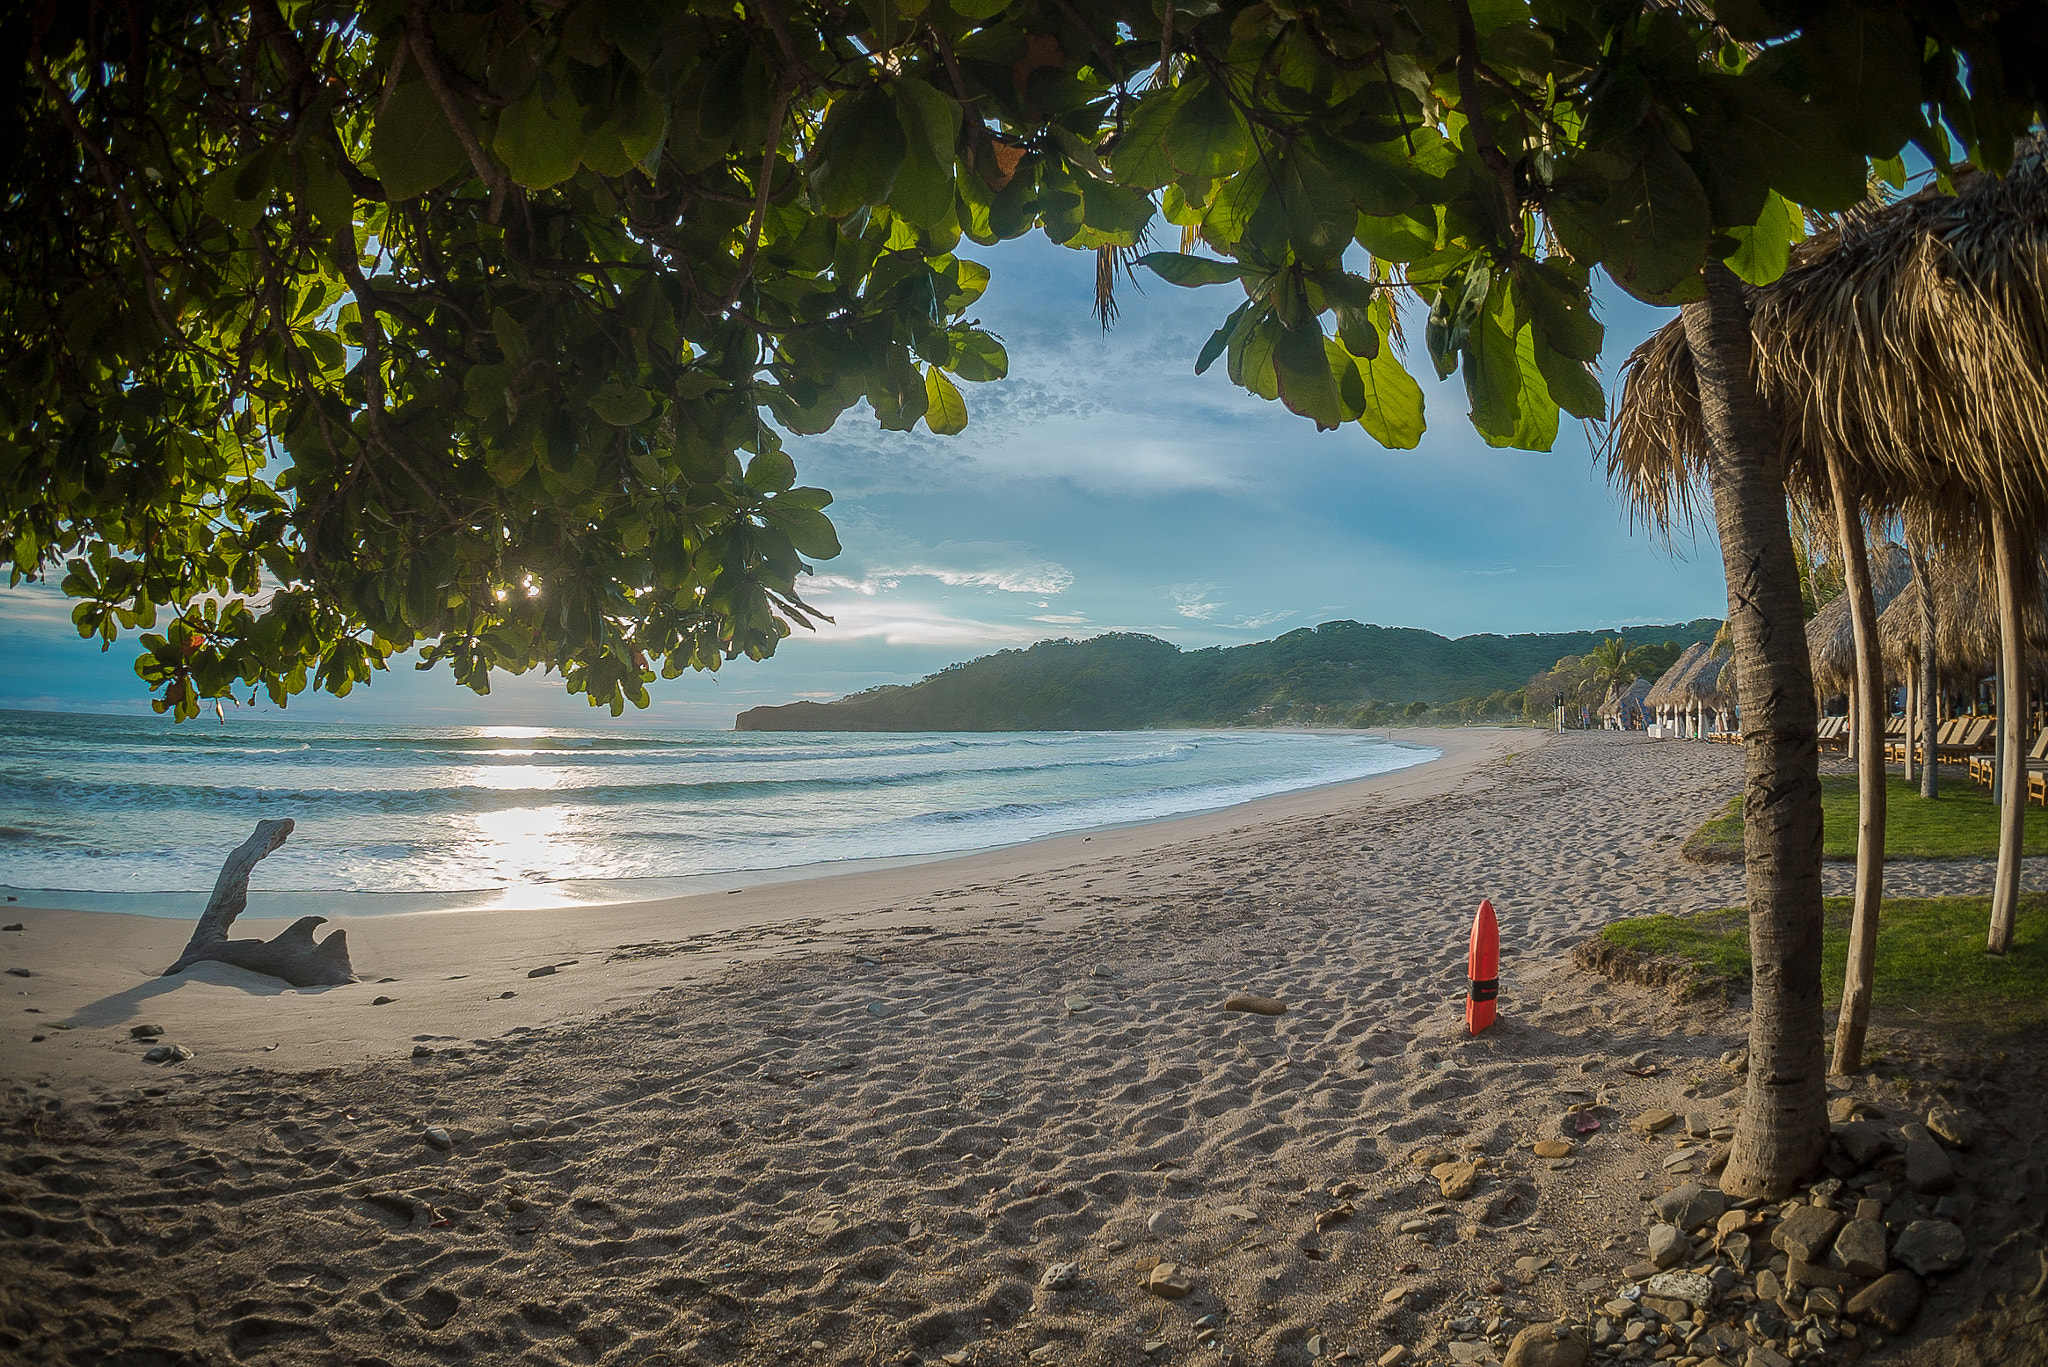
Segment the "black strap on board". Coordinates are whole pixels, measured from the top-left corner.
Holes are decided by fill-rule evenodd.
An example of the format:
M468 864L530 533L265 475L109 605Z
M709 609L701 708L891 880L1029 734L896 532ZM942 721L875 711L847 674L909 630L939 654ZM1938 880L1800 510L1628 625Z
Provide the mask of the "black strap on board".
M1483 980L1468 979L1470 984L1468 996L1472 1002L1488 1002L1497 1000L1499 988L1499 978Z

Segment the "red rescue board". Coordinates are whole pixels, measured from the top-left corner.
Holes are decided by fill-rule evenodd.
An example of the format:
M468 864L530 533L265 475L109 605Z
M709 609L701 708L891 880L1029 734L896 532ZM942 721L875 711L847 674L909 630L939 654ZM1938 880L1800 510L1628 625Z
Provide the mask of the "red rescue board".
M1466 1022L1470 1034L1477 1035L1494 1023L1498 993L1499 963L1499 933L1495 912L1489 900L1482 900L1476 913L1470 936L1468 956L1468 997L1465 1008Z

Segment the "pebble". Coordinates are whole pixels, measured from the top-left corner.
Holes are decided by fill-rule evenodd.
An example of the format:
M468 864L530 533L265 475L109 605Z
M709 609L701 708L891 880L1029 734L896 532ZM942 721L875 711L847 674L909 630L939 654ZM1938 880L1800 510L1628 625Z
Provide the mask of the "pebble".
M1384 1292L1381 1298L1381 1304L1391 1306L1404 1302L1409 1290L1404 1287L1393 1287Z
M1584 1332L1561 1324L1538 1324L1525 1327L1514 1338L1505 1357L1505 1367L1583 1367L1590 1355L1591 1345Z
M1080 1278L1080 1264L1076 1262L1058 1262L1050 1265L1040 1279L1039 1286L1044 1289L1056 1291L1066 1290L1076 1284Z
M1100 979L1108 979L1116 976L1114 971L1107 964L1099 963L1091 969L1091 976Z
M1893 1249L1893 1256L1897 1261L1921 1275L1951 1270L1964 1262L1967 1256L1967 1240L1959 1226L1938 1220L1919 1220L1908 1225L1900 1234Z
M1888 1333L1903 1334L1911 1327L1920 1306L1922 1291L1919 1281L1910 1272L1894 1271L1879 1279L1849 1299L1846 1309L1852 1318L1876 1324Z
M558 970L554 965L545 965L528 971L526 976L530 979L535 979L555 975Z
M530 1121L515 1121L508 1127L510 1133L514 1138L527 1139L538 1137L545 1133L547 1126L546 1122Z
M373 999L374 1000L370 1003L373 1007L394 1003L397 999L387 995L381 995Z
M517 996L516 992L508 990L499 994L499 999L501 1000L513 998Z
M1945 1102L1937 1102L1926 1115L1926 1128L1942 1140L1956 1148L1966 1150L1972 1147L1974 1138L1974 1126L1966 1113Z
M0 931L24 931L24 924L17 922L0 927Z
M175 1063L190 1060L195 1056L192 1050L180 1045L159 1045L144 1052L143 1061L151 1063Z
M1441 1164L1432 1169L1432 1175L1438 1182L1443 1195L1449 1200L1462 1200L1468 1198L1477 1190L1480 1178L1480 1168L1478 1162L1454 1163Z
M1687 1183L1663 1194L1652 1203L1655 1211L1663 1220L1689 1232L1721 1220L1728 1211L1728 1199L1721 1191Z
M1771 1243L1789 1256L1809 1262L1817 1262L1824 1254L1844 1222L1841 1213L1809 1205L1800 1205L1792 1210L1773 1232Z
M1319 1333L1310 1336L1306 1341L1304 1347L1308 1356L1312 1358L1319 1358L1325 1355L1327 1351L1327 1343L1324 1335Z
M1836 1238L1830 1257L1832 1263L1858 1277L1867 1278L1880 1278L1887 1269L1886 1247L1887 1233L1884 1226L1873 1219L1858 1218L1845 1225Z
M1165 1236L1177 1231L1177 1223L1170 1212L1162 1210L1155 1212L1147 1219L1145 1227L1148 1234L1155 1236Z
M1645 1135L1658 1133L1676 1123L1678 1118L1672 1111L1659 1109L1646 1112L1631 1123L1631 1128Z
M1712 1304L1716 1296L1716 1288L1706 1276L1695 1273L1677 1272L1663 1272L1650 1279L1644 1286L1645 1295L1681 1301L1696 1309L1704 1308Z
M1063 1005L1069 1013L1077 1013L1090 1009L1093 1003L1087 998L1076 995L1071 995L1064 998Z
M1256 1222L1259 1218L1258 1213L1251 1207L1240 1204L1226 1205L1220 1208L1220 1213L1250 1222Z
M1947 1152L1924 1126L1912 1123L1901 1126L1901 1133L1906 1140L1907 1184L1915 1192L1926 1194L1948 1192L1956 1185L1956 1173Z
M1683 1231L1673 1224L1660 1223L1652 1226L1649 1234L1648 1247L1651 1262L1659 1269L1669 1268L1683 1259L1689 1250L1688 1242Z
M1061 1345L1055 1342L1043 1345L1031 1351L1027 1356L1029 1360L1036 1362L1050 1362L1058 1355Z
M1224 1003L1223 1010L1246 1012L1269 1016L1278 1016L1287 1010L1286 1004L1276 999L1260 996L1243 995L1230 998Z
M436 1149L446 1151L454 1149L455 1142L447 1130L441 1127L428 1127L423 1131L422 1138L427 1144Z
M1161 1262L1150 1270L1144 1284L1147 1291L1164 1299L1177 1300L1184 1298L1193 1291L1193 1281L1182 1273L1177 1264Z
M1169 1347L1169 1341L1161 1339L1156 1339L1145 1342L1142 1351L1148 1355L1154 1355L1163 1351Z
M1426 1231L1430 1226L1430 1221L1422 1219L1411 1219L1401 1223L1398 1228L1398 1232L1402 1234L1416 1234Z
M1412 1350L1405 1345L1395 1345L1382 1354L1377 1360L1376 1367L1398 1367L1412 1356Z
M153 1039L161 1036L166 1033L165 1028L159 1024L138 1024L130 1027L129 1034L132 1039L141 1040Z
M1548 1159L1560 1159L1568 1157L1574 1152L1574 1146L1565 1141L1556 1139L1543 1139L1535 1142L1531 1147L1536 1156Z

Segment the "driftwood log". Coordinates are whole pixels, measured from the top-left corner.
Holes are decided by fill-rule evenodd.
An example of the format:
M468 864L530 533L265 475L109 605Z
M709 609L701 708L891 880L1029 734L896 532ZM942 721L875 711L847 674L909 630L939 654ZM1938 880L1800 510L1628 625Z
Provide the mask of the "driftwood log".
M356 982L347 948L345 931L338 930L316 945L312 932L327 919L319 916L302 917L270 941L228 939L229 928L246 907L249 878L256 864L284 843L296 824L289 818L260 821L251 837L228 855L207 905L183 953L162 976L174 975L199 962L216 961L277 978L300 988Z

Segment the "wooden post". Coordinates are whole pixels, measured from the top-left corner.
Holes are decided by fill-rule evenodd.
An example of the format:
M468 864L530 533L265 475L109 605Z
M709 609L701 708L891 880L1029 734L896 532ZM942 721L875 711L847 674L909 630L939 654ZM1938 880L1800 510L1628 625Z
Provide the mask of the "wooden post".
M1857 755L1859 797L1856 884L1842 998L1830 1072L1844 1074L1860 1070L1868 1024L1884 872L1886 800L1883 731L1885 713L1883 669L1868 551L1859 510L1851 504L1838 455L1830 448L1827 459L1852 626L1856 668L1851 704L1851 749Z
M2022 716L2026 707L2023 621L2020 603L2021 579L2018 550L2005 511L1993 503L1991 521L2001 640L1998 763L1994 781L2003 805L2000 815L2000 840L1986 950L2001 956L2009 951L2013 937L2023 849L2026 784Z

